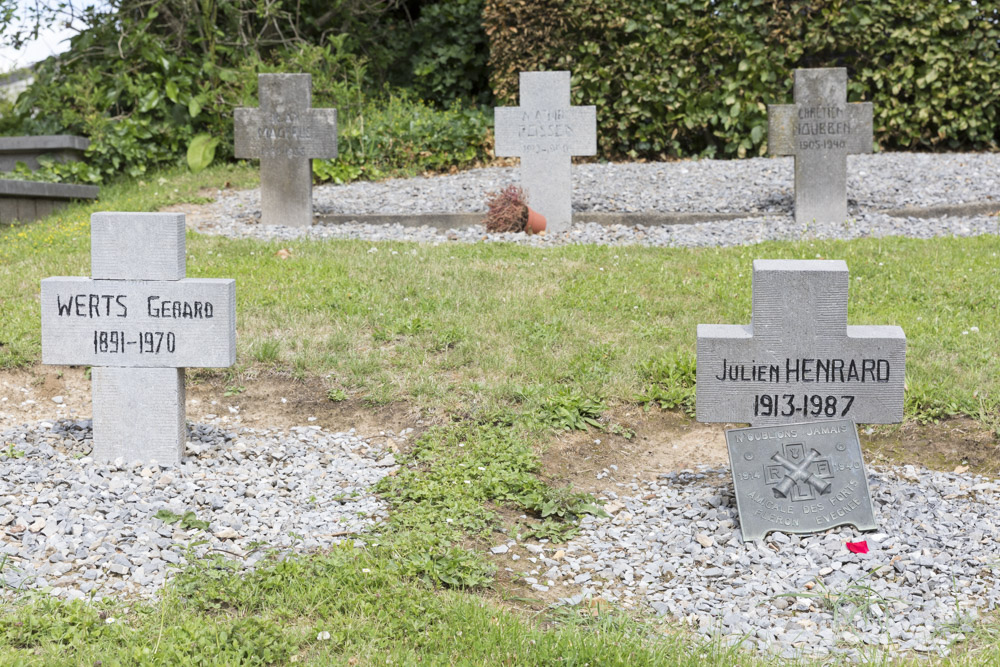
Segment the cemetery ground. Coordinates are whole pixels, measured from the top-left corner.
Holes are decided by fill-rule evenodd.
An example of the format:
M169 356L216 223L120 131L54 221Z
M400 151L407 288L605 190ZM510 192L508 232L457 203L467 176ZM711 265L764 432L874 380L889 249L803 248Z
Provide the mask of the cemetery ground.
M698 636L688 623L627 599L575 599L584 584L546 585L545 571L566 558L565 544L598 513L625 522L622 483L648 483L672 472L679 485L726 465L723 426L693 422L695 326L702 322L749 322L753 258L838 258L851 268L850 323L900 324L908 338L906 423L861 430L869 467L907 466L996 477L1000 466L1000 381L998 237L775 242L747 247L692 249L574 246L541 249L506 245L287 240L267 242L188 234L187 276L237 279L238 365L229 370L190 370L188 420L211 429L321 427L325 432L355 429L399 465L386 467L376 489L387 505L385 522L352 536L365 544L325 546L309 555L280 559L282 543L241 549L211 539L216 526L200 525L204 512L178 518L178 551L187 558L156 598L109 594L89 602L56 600L44 592L11 586L19 566L14 558L0 563L6 605L0 624L0 664L45 663L307 663L644 664L771 664L776 656ZM68 208L39 224L0 232L0 397L1 431L22 423L90 415L86 369L41 367L37 293L42 277L89 273L89 213L95 210L150 210L205 201L205 188L252 186L252 170L216 167L195 177L177 172L107 189L100 204ZM1000 660L994 612L975 622L964 615L938 633L951 653L929 658L941 664L986 664ZM801 587L799 602L867 613L863 573L821 599L822 587ZM853 657L925 664L925 655L862 646ZM23 453L1 441L3 464L16 463ZM839 645L851 647L850 619L838 628ZM240 569L252 550L265 555L251 571Z

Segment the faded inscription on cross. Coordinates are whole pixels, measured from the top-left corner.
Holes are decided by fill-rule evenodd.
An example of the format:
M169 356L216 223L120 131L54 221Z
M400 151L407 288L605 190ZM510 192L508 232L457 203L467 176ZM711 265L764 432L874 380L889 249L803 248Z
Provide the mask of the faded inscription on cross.
M311 108L311 76L307 74L259 74L258 81L260 108L236 108L234 115L234 153L237 158L261 158L262 223L272 225L307 226L312 224L312 176L311 159L337 157L337 109Z
M547 218L547 232L559 232L568 228L572 220L571 203L572 188L571 171L571 156L596 154L596 108L592 106L572 107L570 97L570 71L550 72L520 72L519 91L521 107L495 107L495 151L498 156L517 156L521 158L521 185L528 197L528 204Z
M768 148L771 155L793 155L794 161L795 219L802 224L813 221L843 223L847 216L846 176L848 154L872 153L873 139L873 107L871 103L846 103L847 75L845 68L814 68L794 70L794 105L768 105Z

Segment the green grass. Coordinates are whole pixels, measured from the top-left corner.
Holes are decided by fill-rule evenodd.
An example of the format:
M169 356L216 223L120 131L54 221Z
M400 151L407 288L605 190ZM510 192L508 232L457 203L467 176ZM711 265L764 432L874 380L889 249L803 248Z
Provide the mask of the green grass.
M483 547L512 534L566 540L581 514L599 511L588 496L540 481L538 454L551 430L622 428L601 417L610 407L638 402L691 411L693 405L695 329L699 322L749 323L753 258L845 258L852 272L849 315L851 324L898 324L908 333L906 417L922 421L962 413L995 429L1000 383L1000 313L1000 238L913 240L805 241L723 249L568 247L543 250L506 245L425 245L394 243L232 240L188 234L188 276L237 278L238 358L235 370L219 371L230 395L240 394L261 371L323 378L329 401L360 400L371 407L400 402L428 409L438 420L400 459L403 467L377 487L392 508L388 524L361 549L344 548L276 562L242 577L222 558L196 560L156 604L65 604L26 594L0 614L0 664L178 664L202 659L204 664L362 664L553 664L756 664L749 654L695 641L684 630L619 613L545 612L528 616L488 594L495 574ZM255 172L245 168L216 167L194 177L182 171L105 189L100 203L68 209L39 224L0 230L0 367L33 366L41 358L37 292L42 277L89 274L89 213L98 210L153 210L176 201L198 201L201 186L253 185ZM996 620L975 626L968 651L945 664L1000 661ZM527 520L505 521L503 510L530 516ZM194 525L195 516L170 518Z
M509 245L425 245L394 243L232 240L188 235L188 276L237 278L238 372L256 366L331 377L351 395L377 406L398 400L459 413L469 406L543 412L559 388L594 402L612 404L637 400L690 407L697 323L748 323L753 258L845 258L851 270L849 321L853 324L898 324L908 334L906 415L925 420L958 413L981 419L995 411L1000 393L1000 270L998 237L766 243L752 248L665 249L576 246L541 250ZM44 223L0 233L0 293L5 316L0 325L0 366L31 365L39 360L38 283L46 275L87 275L89 259L87 209L78 208ZM170 197L122 187L109 191L100 207L127 210L154 207ZM207 180L229 179L229 173L215 171ZM292 251L288 260L275 255L282 247Z
M599 665L749 665L761 663L734 650L689 640L684 634L654 623L638 623L606 609L597 616L567 612L544 616L542 624L468 592L437 590L401 577L392 553L382 548L357 549L341 546L322 556L275 561L245 575L218 559L202 560L179 577L158 605L57 603L40 597L26 598L4 613L0 629L0 664L153 665L254 665L298 663L320 665L338 664Z

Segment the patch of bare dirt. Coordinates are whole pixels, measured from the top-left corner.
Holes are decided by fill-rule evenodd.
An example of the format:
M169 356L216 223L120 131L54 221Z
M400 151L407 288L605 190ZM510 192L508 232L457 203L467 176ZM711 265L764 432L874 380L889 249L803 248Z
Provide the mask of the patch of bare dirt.
M161 208L159 212L178 212L185 214L185 221L187 228L199 231L212 228L216 225L219 215L215 202L221 191L215 188L203 188L198 191L198 196L212 201L204 203L181 203L171 205Z
M893 465L914 464L937 470L977 473L995 477L1000 475L1000 441L994 433L972 419L963 417L948 420L935 424L920 424L911 422L898 426L877 428L872 435L861 435L867 464Z
M635 474L641 479L652 479L662 473L689 468L701 464L716 466L729 464L724 430L738 426L733 424L700 424L677 412L633 408L605 414L609 424L618 424L635 434L630 438L617 434L595 431L567 433L554 437L542 457L544 474L554 484L571 484L578 489L595 493L614 487L614 482L630 480ZM862 431L860 435L867 463L879 465L898 465L911 464L939 470L980 473L992 476L1000 476L1000 443L995 433L970 418L956 418L939 423L922 425L912 422L897 426L875 428L871 434ZM606 469L611 473L599 481L597 474Z
M29 370L0 370L0 429L26 423L62 418L81 419L90 418L91 412L90 382L84 375L84 368L39 366Z
M543 475L554 484L571 484L580 491L599 492L612 486L615 480L630 480L634 474L643 479L701 464L716 466L728 464L724 432L728 424L700 424L677 412L621 407L606 414L607 423L619 426L617 434L593 430L562 433L553 437L542 455ZM332 401L327 398L327 388L321 378L296 379L285 375L266 375L227 381L222 373L188 370L187 415L192 421L207 421L214 415L222 422L264 428L316 425L333 430L355 429L366 436L409 428L422 431L436 418L403 403L374 407L357 400ZM860 433L868 464L888 465L914 464L934 469L1000 476L1000 444L995 433L969 418L957 418L934 424L907 423L899 426L877 427L872 434ZM23 423L62 418L87 419L91 414L90 381L83 367L52 367L40 365L25 369L0 370L0 429ZM595 478L606 468L612 473L602 481Z
M221 374L188 371L186 408L188 420L206 422L217 418L222 425L242 425L258 428L286 429L293 426L318 425L328 430L343 431L355 428L361 436L378 440L382 433L398 433L407 427L421 432L430 422L420 411L409 406L396 404L379 407L368 406L358 400L332 401L327 398L327 388L319 378L300 380L284 376L264 376L228 384ZM0 370L0 429L24 423L63 418L89 419L92 413L90 381L83 367L59 367L38 366L28 369ZM395 448L396 442L384 442L389 448Z
M565 433L553 438L542 457L544 475L554 484L570 484L578 490L597 492L613 486L613 480L631 480L634 474L643 479L652 479L660 474L704 464L714 466L727 464L728 456L724 433L727 424L697 424L681 413L633 408L609 412L605 416L609 424L616 424L624 434L595 431ZM598 481L597 474L606 469L611 472L608 477Z

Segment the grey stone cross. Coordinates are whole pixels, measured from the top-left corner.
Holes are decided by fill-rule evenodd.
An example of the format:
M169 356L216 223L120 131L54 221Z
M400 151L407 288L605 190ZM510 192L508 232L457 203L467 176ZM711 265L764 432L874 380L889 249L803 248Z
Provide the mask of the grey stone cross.
M307 74L259 74L258 81L260 108L236 108L234 116L234 153L237 158L261 158L262 223L272 225L307 226L313 223L312 200L312 174L311 159L336 157L338 153L337 109L311 109L311 76Z
M91 222L91 277L54 277L41 280L42 359L44 364L92 365L93 457L98 460L153 461L168 465L180 461L186 439L184 367L230 367L235 361L235 282L229 279L186 279L185 227L184 214L160 213L94 213Z
M559 232L568 228L572 221L571 198L572 191L571 157L575 155L596 155L596 110L594 106L572 107L570 99L570 71L521 72L519 80L520 107L495 107L495 151L498 156L517 156L521 158L521 185L527 195L529 205L547 218L547 232Z
M894 423L902 420L906 338L899 326L847 326L848 268L843 260L755 260L753 264L752 322L749 326L737 325L699 324L697 328L696 413L697 421L747 423L757 426L779 425L816 419L848 418L860 423Z
M768 148L771 155L794 155L795 218L798 223L823 222L843 223L847 219L846 175L847 154L871 153L873 141L873 107L871 103L846 103L847 73L845 68L815 68L794 70L794 105L768 105Z

